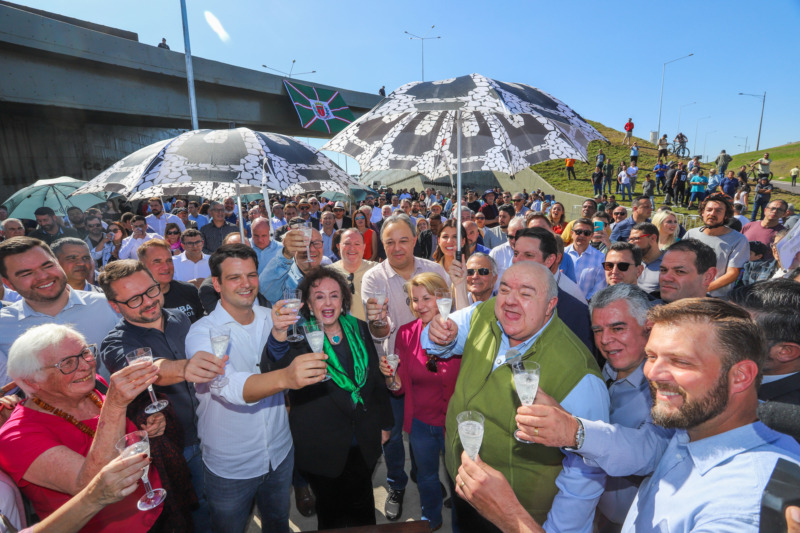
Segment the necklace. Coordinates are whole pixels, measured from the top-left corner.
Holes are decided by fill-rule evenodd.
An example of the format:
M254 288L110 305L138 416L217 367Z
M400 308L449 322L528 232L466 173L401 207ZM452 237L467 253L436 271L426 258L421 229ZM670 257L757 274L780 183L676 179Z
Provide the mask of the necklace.
M82 432L92 438L95 436L95 431L84 424L71 415L63 411L48 404L37 397L32 397L31 400L39 407L69 422L78 428ZM87 396L98 408L102 409L103 402L94 392L90 392Z
M341 331L340 333L335 335L331 335L330 340L331 344L338 345L342 340Z

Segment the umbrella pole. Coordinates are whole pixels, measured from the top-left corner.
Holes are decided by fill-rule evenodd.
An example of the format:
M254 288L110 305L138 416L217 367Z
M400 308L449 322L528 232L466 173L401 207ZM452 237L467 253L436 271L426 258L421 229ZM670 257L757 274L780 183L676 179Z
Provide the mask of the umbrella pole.
M240 212L238 218L239 227L242 244L244 244L248 241L245 240L244 224L243 223L244 213L241 206L241 201L240 186L237 182L236 187L237 200L239 207Z
M268 195L268 191L266 177L266 172L265 168L268 163L268 159L266 157L263 165L262 166L262 195L264 196L266 211L267 209L270 236L271 240L274 235L274 231L272 221L272 213Z
M457 210L457 237L456 260L461 261L461 254L462 222L462 210L461 208L462 192L461 147L462 113L461 109L456 110L457 132L457 156L458 160L457 165L457 198L455 207Z

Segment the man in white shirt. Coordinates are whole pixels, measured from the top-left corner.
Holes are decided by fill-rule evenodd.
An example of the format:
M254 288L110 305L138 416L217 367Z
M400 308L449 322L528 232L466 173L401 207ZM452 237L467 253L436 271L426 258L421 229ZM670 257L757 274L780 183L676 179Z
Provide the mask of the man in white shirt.
M151 214L146 217L146 221L149 227L157 234L161 237L163 237L165 233L165 227L168 222L176 223L182 232L186 229L181 219L175 215L165 212L163 204L161 199L157 197L149 198L149 205Z
M136 215L132 220L131 224L133 232L130 236L123 239L119 254L119 259L138 259L137 250L140 245L154 238L159 238L158 234L146 232L148 226L146 218L140 215Z
M285 389L297 389L323 380L326 371L325 354L305 354L295 359L288 368L264 373L259 367L262 352L270 334L277 341L285 341L288 327L294 322L294 314L282 310L284 302L280 302L270 310L254 304L258 288L257 256L253 249L243 244L222 245L209 260L215 290L220 293L220 302L212 312L192 325L186 338L186 355L190 358L202 352L211 353L210 331L214 328L226 328L230 336L225 374L219 385L196 384L198 431L201 439L206 493L211 513L211 527L214 532L245 531L254 501L258 506L264 531L288 532L290 493L293 468L292 440L283 395Z
M515 217L510 219L507 228L508 235L512 236L507 241L491 249L489 256L494 259L497 265L497 278L494 285L494 292L498 291L501 277L504 271L511 266L514 253L514 241L513 237L517 231L525 228L525 222L524 218Z
M188 229L181 234L181 242L185 250L184 252L172 258L174 266L174 272L173 279L191 283L198 287L204 279L210 276L210 270L208 264L209 255L202 252L204 241L202 233L196 229Z

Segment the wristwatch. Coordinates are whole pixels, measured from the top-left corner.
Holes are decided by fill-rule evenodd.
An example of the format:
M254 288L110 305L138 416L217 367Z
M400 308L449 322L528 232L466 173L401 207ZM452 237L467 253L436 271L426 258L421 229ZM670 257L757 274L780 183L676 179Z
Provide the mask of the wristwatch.
M574 451L579 450L582 446L584 441L585 433L584 427L582 422L578 417L574 417L578 425L578 428L575 437L575 445L571 447L564 447L565 450Z

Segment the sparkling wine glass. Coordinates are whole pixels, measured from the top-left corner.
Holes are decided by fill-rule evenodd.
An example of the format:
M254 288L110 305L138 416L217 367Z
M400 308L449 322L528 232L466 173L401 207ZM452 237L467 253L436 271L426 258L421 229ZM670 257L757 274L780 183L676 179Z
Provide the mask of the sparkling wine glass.
M129 365L142 361L152 363L153 359L151 348L147 347L142 347L125 354L125 357ZM166 399L160 400L156 397L153 386L149 385L147 389L152 403L145 408L145 413L149 414L153 414L162 410L170 404Z
M540 377L540 366L537 362L530 361L516 360L511 366L516 391L520 400L522 405L528 406L533 405L538 388ZM529 444L533 442L518 437L519 430L514 431L514 437L517 441Z
M118 440L115 446L123 458L131 457L135 455L145 453L150 457L150 446L147 432L143 430L139 430L127 434ZM162 488L153 489L149 481L149 465L145 467L141 478L147 493L138 500L137 506L140 511L146 511L154 508L162 504L166 497L167 491Z
M445 289L436 289L435 292L436 302L441 316L441 320L443 323L446 322L447 318L450 313L452 309L452 296L450 291Z
M299 310L302 306L302 291L286 289L284 292L284 297L285 303L283 308L295 314L298 314ZM292 333L286 337L289 342L298 342L304 339L305 337L297 332L296 322L292 326Z
M307 321L303 326L304 334L313 353L323 353L324 342L325 338L324 323L317 321ZM329 374L326 373L325 377L322 381L327 381L331 379Z
M457 420L459 436L464 450L472 460L476 460L482 442L484 431L484 415L477 411L465 411L457 414Z
M382 308L387 298L387 291L384 289L376 289L371 293L371 297L375 299L378 305ZM382 327L387 325L387 322L384 320L378 319L374 321L374 325L378 327Z
M296 223L291 225L290 229L294 230L298 230L302 232L304 238L304 242L306 247L306 257L305 262L312 262L310 255L310 242L313 236L313 229L310 222L305 222L301 223Z
M386 387L390 390L395 391L400 389L401 385L396 382L396 372L399 365L400 361L399 355L391 353L386 355L386 360L392 370L392 382Z
M220 359L224 357L228 351L230 340L230 328L222 326L211 326L209 329L209 335L213 354ZM228 384L228 379L225 375L220 376L218 375L209 383L209 387L213 390L218 390Z

